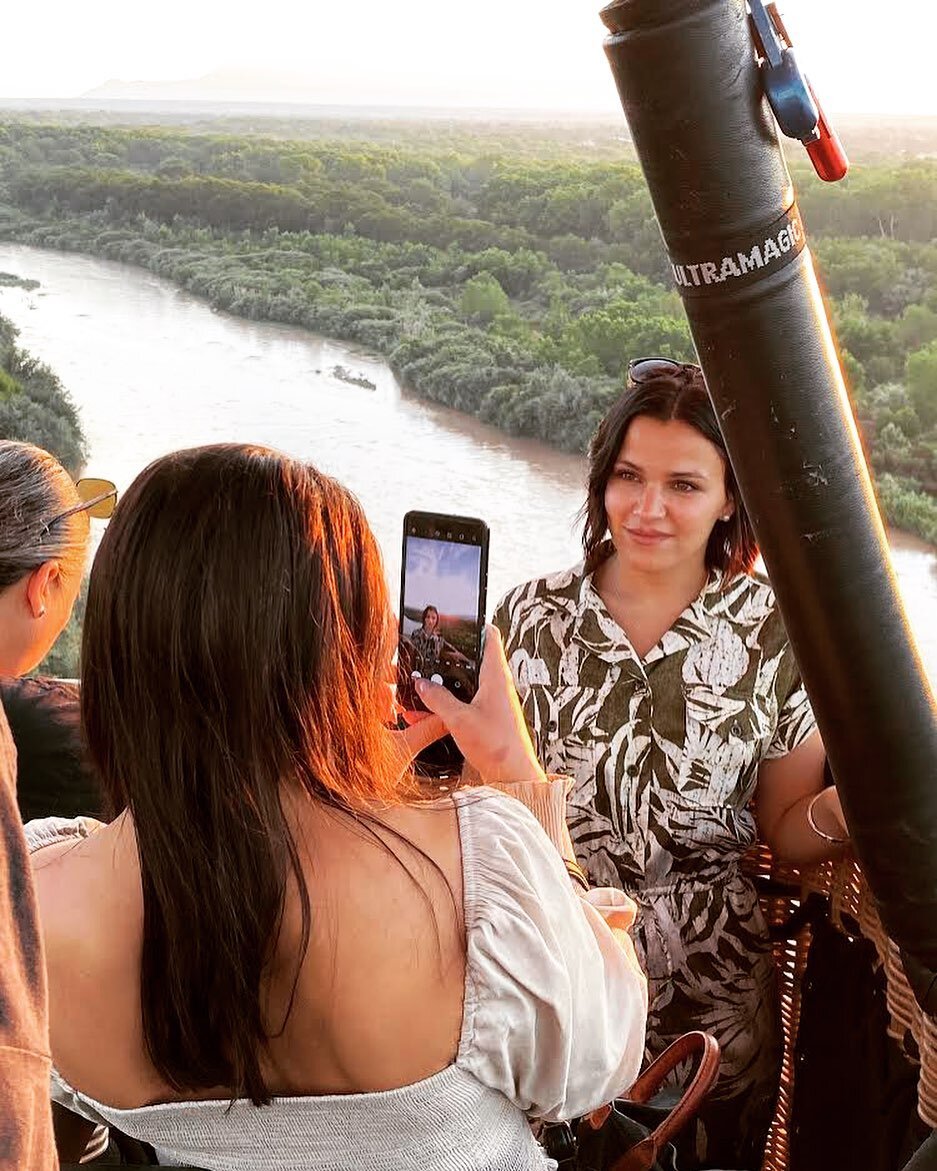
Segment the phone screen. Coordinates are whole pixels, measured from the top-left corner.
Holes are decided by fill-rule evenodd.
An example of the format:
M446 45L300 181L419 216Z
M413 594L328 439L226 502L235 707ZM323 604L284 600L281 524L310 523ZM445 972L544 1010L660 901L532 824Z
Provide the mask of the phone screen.
M447 687L458 699L469 703L477 688L486 598L488 528L481 520L439 514L410 512L404 521L397 683L397 704L405 723L416 722L426 711L415 690L414 681L421 676ZM452 738L446 737L422 752L414 764L419 774L440 779L458 774L464 761Z

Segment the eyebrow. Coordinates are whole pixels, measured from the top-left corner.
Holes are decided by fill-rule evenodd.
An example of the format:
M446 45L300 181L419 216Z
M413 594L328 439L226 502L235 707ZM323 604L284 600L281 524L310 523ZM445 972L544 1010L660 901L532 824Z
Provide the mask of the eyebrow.
M709 478L707 472L700 470L693 470L681 471L680 470L667 472L668 478L675 479L683 479L706 480ZM626 459L617 459L613 468L626 468L637 471L644 471L640 466Z

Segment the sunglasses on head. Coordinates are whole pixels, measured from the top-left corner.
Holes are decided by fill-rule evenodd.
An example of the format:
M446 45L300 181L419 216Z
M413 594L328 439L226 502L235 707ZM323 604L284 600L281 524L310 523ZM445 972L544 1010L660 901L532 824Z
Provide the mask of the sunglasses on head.
M54 524L79 512L87 511L89 516L99 519L108 519L112 514L116 505L117 491L116 487L111 481L97 478L81 478L74 484L81 502L54 516L44 524L43 530L48 532Z
M671 377L682 374L699 373L699 367L692 363L686 363L663 357L646 357L631 360L628 365L627 377L629 385L638 385L651 380L662 377Z

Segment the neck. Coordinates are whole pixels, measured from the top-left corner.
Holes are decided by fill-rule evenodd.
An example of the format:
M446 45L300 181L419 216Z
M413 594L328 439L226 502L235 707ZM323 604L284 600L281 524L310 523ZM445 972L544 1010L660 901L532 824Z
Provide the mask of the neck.
M24 674L37 664L34 651L35 623L28 613L23 590L15 584L0 592L0 669L0 675L14 677Z
M643 570L631 564L616 551L600 567L596 575L600 591L630 602L638 601L649 602L666 607L670 604L679 604L681 610L700 594L708 578L708 572L703 560L693 562L659 571Z

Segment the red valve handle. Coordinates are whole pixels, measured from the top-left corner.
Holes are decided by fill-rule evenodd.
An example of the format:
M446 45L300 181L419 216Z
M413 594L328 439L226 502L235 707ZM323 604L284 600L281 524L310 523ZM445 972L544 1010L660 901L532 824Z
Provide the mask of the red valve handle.
M817 104L819 118L817 128L819 135L818 139L804 144L818 177L825 182L834 182L843 178L847 173L849 164L844 148L836 133L828 123L821 107Z

